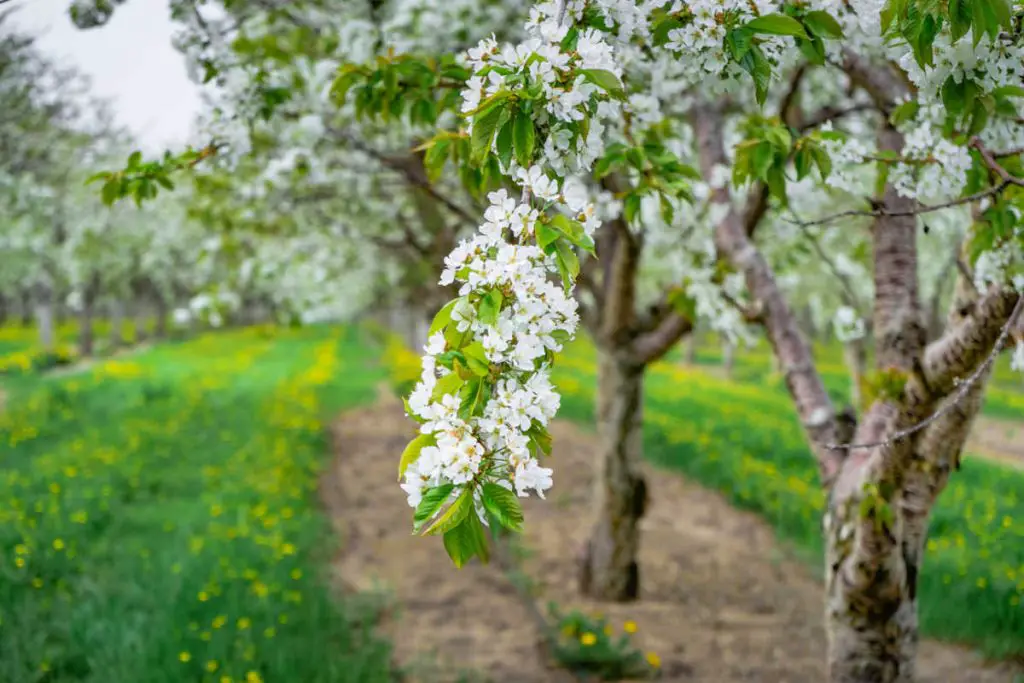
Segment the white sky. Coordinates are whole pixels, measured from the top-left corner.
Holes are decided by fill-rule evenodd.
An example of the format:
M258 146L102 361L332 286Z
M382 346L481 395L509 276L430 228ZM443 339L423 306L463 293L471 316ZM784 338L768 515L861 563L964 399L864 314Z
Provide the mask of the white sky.
M47 54L62 63L75 66L90 77L96 94L111 101L117 119L134 133L139 144L152 153L179 146L188 141L193 121L200 108L199 89L188 79L183 57L173 47L170 41L175 27L170 20L167 0L130 0L117 8L111 21L103 27L85 31L75 28L66 12L71 0L15 0L10 4L18 8L13 17L18 25L39 36L38 47Z

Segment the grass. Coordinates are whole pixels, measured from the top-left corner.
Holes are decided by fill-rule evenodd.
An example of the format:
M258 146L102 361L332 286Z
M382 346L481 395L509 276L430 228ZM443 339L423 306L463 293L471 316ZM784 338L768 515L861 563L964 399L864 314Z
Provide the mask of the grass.
M311 328L297 331L244 330L203 336L189 342L160 346L123 361L108 360L81 374L17 385L0 420L0 680L44 683L301 682L373 682L392 680L389 645L371 632L373 606L355 598L335 599L327 585L325 571L332 549L314 491L326 451L322 419L343 407L372 400L378 376L371 354L351 330Z
M644 444L646 457L661 467L681 473L726 495L738 507L756 511L820 573L823 549L819 524L825 501L817 481L817 471L790 403L771 382L762 384L737 365L739 381L723 380L698 369L667 362L653 366L646 379ZM969 457L941 497L934 512L919 587L921 625L924 635L972 644L991 657L1024 657L1024 512L1024 473ZM555 380L563 395L561 416L589 424L593 417L596 359L594 347L583 340L575 342L556 365Z

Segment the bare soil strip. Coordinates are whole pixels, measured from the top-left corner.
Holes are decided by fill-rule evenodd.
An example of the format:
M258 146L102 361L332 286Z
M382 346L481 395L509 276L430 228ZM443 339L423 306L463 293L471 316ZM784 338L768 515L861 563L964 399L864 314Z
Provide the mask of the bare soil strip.
M526 500L525 569L537 586L536 607L543 612L551 599L564 608L603 613L619 626L627 619L637 622L639 646L659 654L664 681L717 683L819 683L825 679L821 584L781 548L768 527L757 516L734 509L720 496L664 471L647 470L651 502L644 522L641 556L641 601L631 604L594 603L580 598L575 590L576 557L589 529L589 504L595 437L568 423L554 424L556 484L548 501ZM343 415L331 428L336 458L324 481L324 496L344 547L333 568L339 583L350 590L386 592L391 602L381 627L395 642L397 663L414 671L412 680L454 682L468 668L496 683L560 683L571 679L546 661L535 622L498 566L474 564L459 571L452 568L439 539L410 536L410 511L396 482L398 456L413 432L396 399L386 397L373 407ZM1008 664L987 666L966 649L927 641L920 646L919 669L921 683L1012 683L1014 671Z

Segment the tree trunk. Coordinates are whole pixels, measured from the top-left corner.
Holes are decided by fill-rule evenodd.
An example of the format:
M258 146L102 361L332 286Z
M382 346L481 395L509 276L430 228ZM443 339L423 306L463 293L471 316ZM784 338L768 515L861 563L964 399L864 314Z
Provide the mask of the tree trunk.
M863 338L847 341L843 346L844 360L850 375L850 396L851 404L856 408L862 408L862 383L867 369L867 341Z
M122 345L123 341L122 331L123 315L123 304L119 301L112 301L109 308L110 312L110 336L109 338L112 349L115 349Z
M856 525L852 517L858 514L858 506L850 505L846 515L833 511L832 523L826 524L826 624L828 643L828 683L913 683L918 637L916 601L917 579L917 564L907 563L901 552L902 543L894 544L893 549L876 567L864 562L851 562L849 556ZM898 536L901 525L896 524L893 530Z
M165 300L163 296L158 294L155 299L155 310L156 318L154 328L154 335L156 339L164 339L167 335L167 328L168 308Z
M53 303L49 292L41 294L36 304L36 317L39 333L40 345L44 351L53 351L55 342L54 317Z
M723 370L724 374L727 379L733 379L736 345L730 341L726 341L723 348Z
M133 303L133 316L132 316L134 331L134 344L139 344L143 342L148 338L146 327L147 321L147 308L141 299Z
M597 519L585 551L580 579L581 592L596 599L619 601L633 600L639 596L639 571L637 560L639 541L639 523L647 502L646 484L640 470L642 454L642 412L643 366L626 357L604 349L599 349L597 416L600 444L598 472L595 483Z
M30 290L26 289L21 291L20 300L20 309L21 327L27 327L31 326L33 319L33 312L32 305Z
M79 354L83 357L87 357L92 355L94 351L94 341L93 318L95 298L91 292L85 291L82 298L81 308L79 312Z
M701 336L696 329L689 337L686 342L684 359L686 364L693 367L696 363L699 344Z

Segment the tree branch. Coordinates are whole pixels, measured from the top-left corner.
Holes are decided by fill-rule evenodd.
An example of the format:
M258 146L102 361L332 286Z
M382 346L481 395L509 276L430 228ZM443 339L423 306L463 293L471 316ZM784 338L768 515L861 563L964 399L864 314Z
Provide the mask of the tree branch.
M1024 296L1017 294L1016 303L1000 330L998 337L984 361L978 365L967 379L959 384L959 388L955 395L929 416L913 425L895 432L886 439L868 443L829 444L827 448L848 450L886 448L926 428L958 405L968 394L975 383L984 376L997 357L1024 308ZM927 374L929 354L943 360L932 359L932 377L928 379L928 386L939 391L959 375L949 372L954 363L945 361L954 356L962 360L955 365L957 369L963 368L973 354L961 353L969 347L977 343L978 337L988 326L972 325L968 323L961 329L960 333L948 339L944 338L930 346L926 353L925 370ZM991 300L988 306L982 305L989 310L993 307ZM999 296L999 302L1005 301L1005 297ZM945 371L940 373L940 367Z
M677 312L672 312L652 331L642 334L635 339L632 344L632 355L645 365L659 360L682 336L693 331L693 321Z
M424 177L414 172L400 161L381 152L366 144L347 131L329 128L330 132L346 141L360 151L375 159L385 167L397 172L411 185L422 190L428 195L444 206L468 225L475 225L479 224L479 219L447 197L443 195Z
M830 486L839 470L843 458L838 452L825 448L826 444L836 441L837 427L836 413L814 364L811 352L767 262L745 232L742 217L732 207L725 218L715 227L715 247L744 275L748 289L761 306L768 335L786 378L786 383L818 463L823 486ZM702 171L707 178L714 167L727 161L722 140L723 127L722 112L715 105L703 103L694 108L692 119ZM729 187L714 189L714 201L731 206Z
M874 110L874 106L866 103L859 103L844 108L824 107L815 112L805 119L798 128L802 132L814 129L829 121L848 116L852 114Z
M891 211L881 208L872 211L860 210L849 210L808 221L788 220L784 218L788 222L805 227L824 225L847 217L864 217L877 218L885 216L895 217L916 216L978 201L993 196L1002 192L1011 185L1021 183L1004 181L999 184L964 197L933 205L920 205L912 210L903 210ZM1017 182L1023 179L1012 178Z

